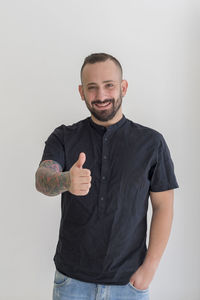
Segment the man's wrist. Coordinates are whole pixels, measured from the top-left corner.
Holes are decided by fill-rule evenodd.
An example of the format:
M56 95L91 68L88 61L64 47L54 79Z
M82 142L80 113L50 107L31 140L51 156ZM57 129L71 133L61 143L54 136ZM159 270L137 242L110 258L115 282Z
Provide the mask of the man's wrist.
M151 268L151 269L156 271L156 270L158 267L160 260L160 258L159 257L151 256L147 254L143 263L144 267Z
M64 172L60 172L58 176L59 180L60 191L61 193L67 191L69 191L70 185L71 184L70 171L66 171Z
M71 183L70 171L65 171L67 172L64 172L66 180L65 179L65 183L67 191L69 190Z

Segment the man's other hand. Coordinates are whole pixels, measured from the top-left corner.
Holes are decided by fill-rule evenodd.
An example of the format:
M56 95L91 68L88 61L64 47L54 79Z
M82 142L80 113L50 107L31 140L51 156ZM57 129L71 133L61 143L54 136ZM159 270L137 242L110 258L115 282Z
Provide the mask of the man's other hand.
M91 186L91 171L88 169L84 169L83 166L86 160L86 156L84 152L81 152L78 159L69 171L70 173L70 183L69 192L71 192L73 194L78 196L87 195Z

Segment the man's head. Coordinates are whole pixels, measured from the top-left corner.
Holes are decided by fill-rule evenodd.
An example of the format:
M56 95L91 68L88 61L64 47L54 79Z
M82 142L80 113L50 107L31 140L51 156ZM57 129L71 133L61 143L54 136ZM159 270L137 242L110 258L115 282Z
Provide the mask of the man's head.
M114 62L119 69L119 71L121 75L121 79L122 81L123 74L122 67L119 61L113 56L109 54L103 53L93 53L85 58L83 65L82 65L80 73L81 81L83 84L82 77L83 70L86 64L92 64L100 62L104 62L108 60L110 60Z
M82 85L79 85L79 90L81 97L85 102L87 107L91 113L94 120L95 118L97 122L105 126L107 125L109 120L111 120L115 123L121 118L122 114L122 110L121 106L123 97L126 93L127 88L128 84L126 80L122 80L122 74L123 74L121 65L116 58L108 54L104 53L94 53L85 58L84 62L81 69L81 81ZM103 107L104 103L109 105Z

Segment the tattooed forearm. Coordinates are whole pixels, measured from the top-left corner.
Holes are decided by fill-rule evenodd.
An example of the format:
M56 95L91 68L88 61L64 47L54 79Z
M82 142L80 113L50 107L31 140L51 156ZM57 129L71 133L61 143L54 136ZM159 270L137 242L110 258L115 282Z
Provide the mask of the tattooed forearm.
M54 196L66 191L68 191L70 186L70 175L69 171L63 172L61 166L56 162L52 160L46 160L41 163L35 175L36 177L36 189L42 193L49 196Z

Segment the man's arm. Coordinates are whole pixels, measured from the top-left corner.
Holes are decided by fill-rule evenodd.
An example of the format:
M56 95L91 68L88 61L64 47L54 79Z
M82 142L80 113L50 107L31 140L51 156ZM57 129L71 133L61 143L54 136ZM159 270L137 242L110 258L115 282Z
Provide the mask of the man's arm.
M58 162L51 160L44 160L40 165L36 172L35 177L35 185L37 190L42 193L48 196L54 196L69 190L70 182L70 176L69 171L65 172L62 172L62 168Z
M130 281L136 288L141 289L147 289L152 280L158 266L163 253L167 244L169 238L173 217L173 209L174 193L174 189L161 192L150 192L150 196L152 205L153 212L151 222L149 242L148 248L145 259L143 263L133 275L131 276Z

